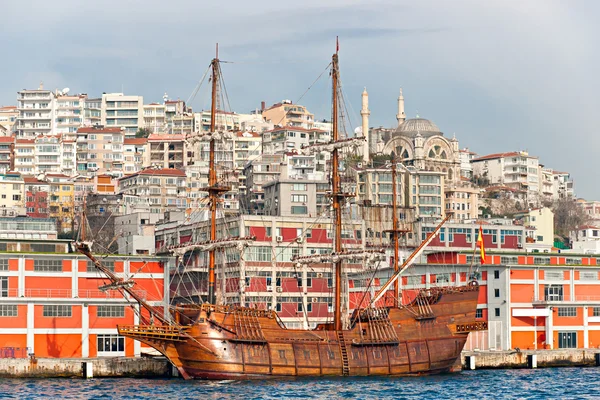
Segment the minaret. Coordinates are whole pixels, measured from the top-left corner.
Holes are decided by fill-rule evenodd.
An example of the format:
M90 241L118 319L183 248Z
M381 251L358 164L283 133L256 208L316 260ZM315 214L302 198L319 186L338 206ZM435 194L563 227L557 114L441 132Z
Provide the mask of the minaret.
M404 100L402 88L400 88L400 91L398 99L398 113L396 117L398 122L398 126L402 124L405 121L406 117L404 107Z
M362 133L365 138L365 142L363 144L363 162L368 164L369 160L369 121L370 111L368 108L368 94L365 86L362 96L362 108L360 113L362 117Z

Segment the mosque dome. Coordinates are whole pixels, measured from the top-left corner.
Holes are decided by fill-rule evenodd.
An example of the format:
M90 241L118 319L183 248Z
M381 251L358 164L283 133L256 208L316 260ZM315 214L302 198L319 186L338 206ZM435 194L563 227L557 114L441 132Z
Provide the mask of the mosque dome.
M401 135L405 136L414 137L419 133L422 137L428 137L438 135L443 135L435 123L427 119L417 117L417 118L405 120L402 124L399 125L395 132L395 135Z

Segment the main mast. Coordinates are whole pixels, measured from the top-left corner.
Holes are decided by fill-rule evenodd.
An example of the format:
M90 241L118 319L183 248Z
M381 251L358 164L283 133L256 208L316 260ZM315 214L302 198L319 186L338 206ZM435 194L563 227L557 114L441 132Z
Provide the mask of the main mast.
M335 231L334 252L339 254L342 250L341 235L342 231L341 220L341 206L343 195L341 189L339 171L339 151L335 147L332 153L332 191ZM332 95L333 99L332 112L332 142L338 141L338 72L338 54L339 46L336 38L336 52L332 58ZM342 330L341 305L342 262L341 260L334 261L335 271L335 298L334 321L334 329L338 331Z
M393 197L392 201L393 215L393 232L394 260L393 267L395 274L399 268L398 259L399 261L399 231L398 227L397 204L397 187L396 164L393 159L392 166L392 189ZM395 279L393 292L394 294L394 305L399 305L399 281Z
M216 46L216 57L211 61L212 75L211 110L210 130L211 134L209 154L209 173L208 186L210 217L211 224L210 233L210 240L214 242L217 238L217 230L216 226L217 220L217 208L220 189L217 185L217 177L215 165L215 143L214 134L216 130L216 110L219 70L218 43ZM212 304L216 304L215 287L215 255L216 248L211 248L209 252L208 287L208 303Z

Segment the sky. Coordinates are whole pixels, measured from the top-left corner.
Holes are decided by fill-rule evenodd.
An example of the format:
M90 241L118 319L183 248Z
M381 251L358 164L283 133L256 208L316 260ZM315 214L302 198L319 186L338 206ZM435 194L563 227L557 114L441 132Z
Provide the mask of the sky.
M241 113L286 99L305 105L318 118L330 118L330 97L327 72L316 83L312 84L326 68L335 49L335 36L339 36L341 78L351 126L359 126L361 93L365 86L369 93L372 126L395 126L399 88L403 88L408 118L419 115L436 123L448 138L456 135L460 145L480 154L522 150L540 158L540 163L555 170L571 172L577 197L600 200L600 185L596 185L597 162L600 144L595 113L600 107L599 2L591 0L411 0L349 0L253 1L239 0L203 1L111 0L82 2L77 0L3 2L1 26L3 54L0 105L15 105L17 90L37 88L41 81L47 89L70 87L71 92L99 96L104 91L143 95L145 103L162 101L163 94L188 101L214 55L217 41L221 60L230 61L222 66L231 111ZM206 109L210 101L206 83L190 104L195 110Z

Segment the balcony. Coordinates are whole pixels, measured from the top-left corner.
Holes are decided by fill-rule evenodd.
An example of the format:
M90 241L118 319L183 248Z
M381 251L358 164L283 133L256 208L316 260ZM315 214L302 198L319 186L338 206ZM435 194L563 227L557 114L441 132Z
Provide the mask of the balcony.
M532 304L537 305L558 305L565 304L563 305L574 304L600 304L600 295L573 295L569 296L557 295L548 295L546 296L542 295L537 298L532 298Z
M9 289L3 292L8 294L0 298L1 299L8 299L22 297L29 298L52 299L58 299L62 298L67 299L75 298L90 299L115 299L122 300L123 296L120 292L114 291L86 290L79 290L74 293L71 289L54 289L39 288L35 289L24 289L22 292L18 289ZM140 290L135 290L135 292L143 298L146 299L147 295L146 291Z

